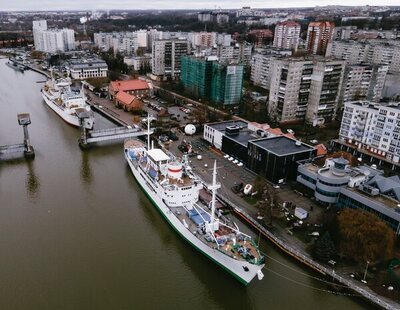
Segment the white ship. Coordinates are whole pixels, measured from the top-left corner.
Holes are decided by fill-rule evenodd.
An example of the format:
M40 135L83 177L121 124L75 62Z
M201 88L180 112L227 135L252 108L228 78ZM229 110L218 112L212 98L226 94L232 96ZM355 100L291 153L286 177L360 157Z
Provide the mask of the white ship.
M88 129L92 129L94 124L94 116L89 105L86 102L86 97L82 88L80 92L71 90L71 81L68 79L62 79L55 81L53 78L48 80L41 90L42 96L47 105L60 116L63 120L72 125L79 127L80 123L77 113L86 112L90 113L90 117L84 119L84 127Z
M216 214L216 192L220 185L216 181L216 163L214 164L213 179L213 184L207 187L212 194L210 206L200 203L199 198L199 193L203 186L199 178L192 173L191 169L186 160L180 161L173 159L161 149L151 148L149 142L147 148L143 142L137 139L125 140L124 149L126 159L134 176L141 187L166 220L179 235L206 256L231 274L246 286L256 275L260 281L263 277L264 259L251 237L239 231L239 228L224 217Z

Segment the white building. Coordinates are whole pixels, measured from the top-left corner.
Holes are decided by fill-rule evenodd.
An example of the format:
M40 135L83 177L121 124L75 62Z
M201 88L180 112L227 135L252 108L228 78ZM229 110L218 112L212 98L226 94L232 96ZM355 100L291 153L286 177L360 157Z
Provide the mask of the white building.
M65 51L65 47L63 33L60 31L56 29L51 29L43 31L39 34L43 36L44 45L43 47L43 51L51 53L61 52Z
M275 30L273 45L276 48L292 50L297 50L298 48L300 38L300 34L301 26L296 22L290 21L286 21L276 25Z
M88 59L73 59L69 61L68 69L71 79L81 79L94 78L107 77L108 71L108 67L105 61L100 59L94 58Z
M400 108L398 103L383 105L376 104L366 101L345 102L342 121L339 136L340 141L353 146L359 150L363 150L368 153L373 154L377 157L385 158L387 161L399 163L400 157Z
M142 69L147 67L151 68L151 57L150 55L148 56L128 56L124 57L124 63L133 68L133 70L138 71Z
M44 49L44 43L42 35L40 33L43 31L47 30L47 21L45 20L40 20L36 21L33 21L33 27L32 27L34 43L35 49L39 51L43 51Z

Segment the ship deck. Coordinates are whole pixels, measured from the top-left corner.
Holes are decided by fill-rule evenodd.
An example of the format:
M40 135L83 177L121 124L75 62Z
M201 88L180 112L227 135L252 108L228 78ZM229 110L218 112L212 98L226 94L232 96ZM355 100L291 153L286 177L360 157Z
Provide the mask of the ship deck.
M209 238L207 233L202 230L201 226L190 218L187 211L184 207L174 207L169 210L186 226L189 231L205 244L212 248L217 249L229 256L242 261L248 261L248 259L255 259L258 261L261 257L255 246L248 240L237 235L235 231L227 227L220 224L219 229L214 233L216 238L220 240L227 240L218 247L215 240L213 238ZM227 218L220 218L220 222L225 222L223 223L232 226L229 222L226 222ZM210 215L207 213L203 220L208 219ZM205 210L206 210L206 206L200 206ZM201 212L201 208L197 208L197 210ZM244 256L243 250L247 252ZM235 244L232 239L236 240Z

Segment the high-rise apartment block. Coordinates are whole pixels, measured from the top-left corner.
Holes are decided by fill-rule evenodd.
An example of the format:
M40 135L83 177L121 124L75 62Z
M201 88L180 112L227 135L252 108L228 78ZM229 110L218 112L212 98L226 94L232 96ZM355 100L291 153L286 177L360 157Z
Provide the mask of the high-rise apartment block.
M270 95L268 109L269 114L276 120L280 122L302 121L304 120L315 125L332 120L335 116L338 105L340 89L342 81L344 69L344 62L329 59L317 58L310 59L304 58L288 58L284 59L275 59L270 68L271 81L270 86Z
M33 21L33 31L35 50L51 53L62 52L75 49L75 37L74 30L65 28L61 29L47 29L47 23L44 19L39 21Z
M250 78L252 83L265 89L270 89L270 80L271 76L270 72L270 68L275 58L274 55L255 54L252 56L251 67L251 76Z
M331 45L328 50L327 55L332 56L336 58L345 60L347 64L358 64L362 63L375 64L389 64L389 72L397 73L400 72L400 47L396 41L388 40L377 40L375 41L364 42L348 41L334 41L329 45Z
M344 61L340 60L323 59L315 62L311 79L311 83L310 92L306 116L306 121L314 125L333 120L335 118L339 102L340 91L341 89L345 65Z
M334 27L335 27L334 23L327 21L322 22L311 22L308 26L306 44L307 50L310 54L321 55L325 55L328 44L333 39L334 31Z
M273 46L280 49L296 50L298 49L301 26L296 22L288 21L276 24L275 31Z
M232 105L239 104L242 95L243 73L243 65L221 63L217 61L217 57L205 57L183 56L182 60L181 81L187 91L196 96L208 99L217 103L221 103L224 105Z
M47 30L47 21L45 20L36 20L38 21L33 21L33 28L32 26L33 35L35 50L41 51L44 50L44 46L43 37L41 36L41 32Z
M349 101L362 100L366 100L374 102L379 102L382 97L382 93L386 77L389 67L388 65L373 65L362 64L358 65L347 65L345 71L340 99L341 103Z
M393 163L399 163L400 157L400 108L398 104L391 104L385 105L373 104L367 101L357 101L355 102L346 102L345 104L339 136L339 140L347 145L351 145L358 150L364 150L364 152L375 157L380 158Z
M174 39L170 40L159 40L153 41L152 56L152 74L159 77L164 78L169 77L173 79L179 78L180 73L181 69L181 57L188 54L189 49L187 40Z

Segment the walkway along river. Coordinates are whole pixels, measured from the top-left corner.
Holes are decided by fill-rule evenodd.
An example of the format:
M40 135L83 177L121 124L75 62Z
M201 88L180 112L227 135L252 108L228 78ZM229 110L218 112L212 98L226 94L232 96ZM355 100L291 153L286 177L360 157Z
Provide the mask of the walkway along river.
M15 116L21 112L29 112L32 120L29 130L36 153L35 161L13 161L0 164L0 309L205 309L365 309L371 306L360 299L334 295L313 289L322 287L318 281L291 270L271 259L267 259L267 267L275 273L266 270L264 279L244 287L220 268L195 251L176 235L140 190L124 160L121 143L104 145L82 152L78 147L79 130L68 125L43 103L40 94L42 76L32 71L18 72L5 65L6 60L0 60L0 144L10 144L23 137ZM303 273L308 273L265 242L261 242L261 249L276 260ZM114 125L99 117L96 124L106 128ZM275 272L301 284L286 280ZM320 277L319 273L310 275Z

